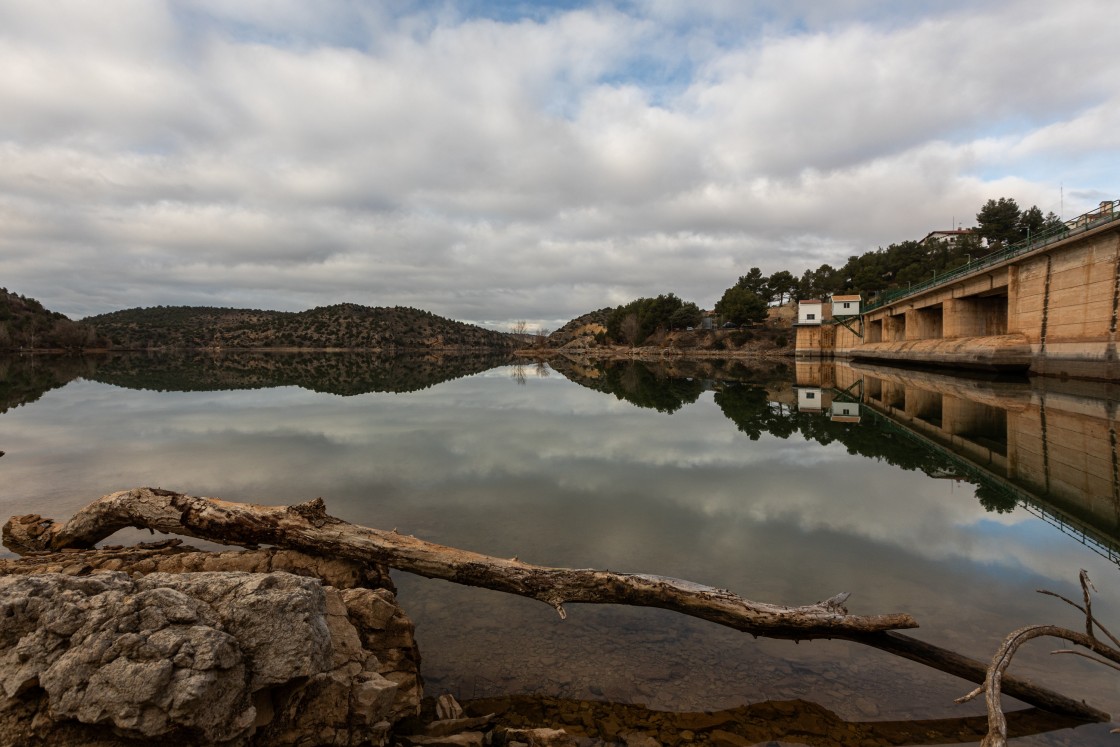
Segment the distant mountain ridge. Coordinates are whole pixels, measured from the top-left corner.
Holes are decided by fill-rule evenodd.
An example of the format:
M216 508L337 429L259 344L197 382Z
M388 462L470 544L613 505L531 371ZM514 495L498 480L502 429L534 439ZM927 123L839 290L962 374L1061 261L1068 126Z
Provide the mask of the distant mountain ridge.
M83 322L111 341L114 348L137 349L212 349L216 348L347 349L384 351L409 350L430 350L513 349L517 343L510 335L447 319L426 311L402 307L368 307L348 302L301 312L288 312L246 309L176 306L129 309L85 318Z

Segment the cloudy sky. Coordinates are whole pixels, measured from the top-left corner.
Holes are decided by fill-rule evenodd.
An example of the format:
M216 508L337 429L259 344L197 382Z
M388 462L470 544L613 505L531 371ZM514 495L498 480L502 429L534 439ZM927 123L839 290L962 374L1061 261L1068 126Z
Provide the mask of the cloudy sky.
M1115 50L1120 18L1108 0L775 0L459 1L263 0L0 0L0 284L74 318L134 306L190 304L299 310L342 301L421 307L449 317L504 328L514 319L551 328L585 311L669 291L708 308L750 266L795 272L960 223L971 224L985 199L1006 196L1070 218L1120 194L1120 57Z

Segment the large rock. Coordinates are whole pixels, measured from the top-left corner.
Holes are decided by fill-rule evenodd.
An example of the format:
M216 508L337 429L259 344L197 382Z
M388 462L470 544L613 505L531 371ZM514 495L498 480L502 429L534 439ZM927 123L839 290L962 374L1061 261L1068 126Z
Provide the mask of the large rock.
M135 744L382 744L393 722L418 711L420 688L417 657L409 623L387 590L358 588L341 591L312 578L285 573L207 572L137 576L104 570L84 577L55 573L0 577L0 745Z

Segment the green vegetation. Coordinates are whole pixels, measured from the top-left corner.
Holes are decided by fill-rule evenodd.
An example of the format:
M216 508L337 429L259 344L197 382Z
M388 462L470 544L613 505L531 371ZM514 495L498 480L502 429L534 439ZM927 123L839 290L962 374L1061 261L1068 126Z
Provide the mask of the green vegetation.
M288 312L202 307L159 307L118 311L84 320L110 339L115 349L169 349L180 350L225 348L242 349L258 348L395 350L421 350L512 349L516 343L509 335L446 319L426 311L403 307L375 308L351 304L340 304L299 312Z
M977 215L977 234L988 242L988 247L992 250L1027 239L1031 236L1061 225L1061 219L1050 211L1045 217L1036 205L1025 211L1020 211L1015 199L1002 197L997 200L989 199Z
M1062 227L1061 219L1052 213L1044 215L1037 205L1022 211L1013 198L989 199L976 214L976 227L957 232L944 241L937 238L903 241L850 257L840 268L826 263L814 269L806 269L798 279L789 270L780 270L767 277L758 267L752 267L724 292L714 308L719 323L730 323L739 326L764 321L773 305L782 306L788 301L825 297L835 293L859 293L866 297L919 283L958 268L1014 243ZM608 332L599 342L637 346L665 331L700 325L700 310L693 304L687 304L670 293L656 298L640 298L609 311L605 324ZM552 342L554 347L565 343Z
M767 303L784 303L785 299L822 298L833 293L859 293L868 295L921 282L978 259L1005 246L1061 225L1061 220L1051 212L1044 216L1036 205L1023 212L1013 198L1001 198L987 201L976 215L977 227L953 236L953 241L925 240L907 240L850 257L839 269L826 263L815 269L806 269L798 280L783 269L766 278L757 267L753 268L725 293L720 303L737 310L743 294L729 296L734 289L749 291Z
M702 317L700 309L695 303L685 302L670 292L653 298L640 298L612 310L607 317L606 323L607 337L610 341L633 345L639 345L659 333L663 333L674 328L679 329L699 325Z
M9 292L6 288L0 288L0 351L25 349L50 350L71 350L97 346L102 343L93 328L87 324L74 322L62 314L46 310L39 301Z
M766 318L768 311L768 305L766 299L738 284L728 289L720 300L715 304L715 311L721 318L733 324L738 325L761 322ZM739 278L741 283L745 278Z

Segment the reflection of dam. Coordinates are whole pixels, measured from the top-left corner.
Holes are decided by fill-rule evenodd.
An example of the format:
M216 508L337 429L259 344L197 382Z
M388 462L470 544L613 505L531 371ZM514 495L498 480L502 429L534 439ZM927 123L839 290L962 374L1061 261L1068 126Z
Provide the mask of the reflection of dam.
M882 421L882 425L941 452L952 463L954 474L977 484L980 493L995 501L1013 501L1120 564L1120 450L1115 387L1085 383L1065 383L1045 379L1004 382L978 380L867 365L815 363L797 364L797 379L799 386L818 386L835 396L858 397L863 415Z

